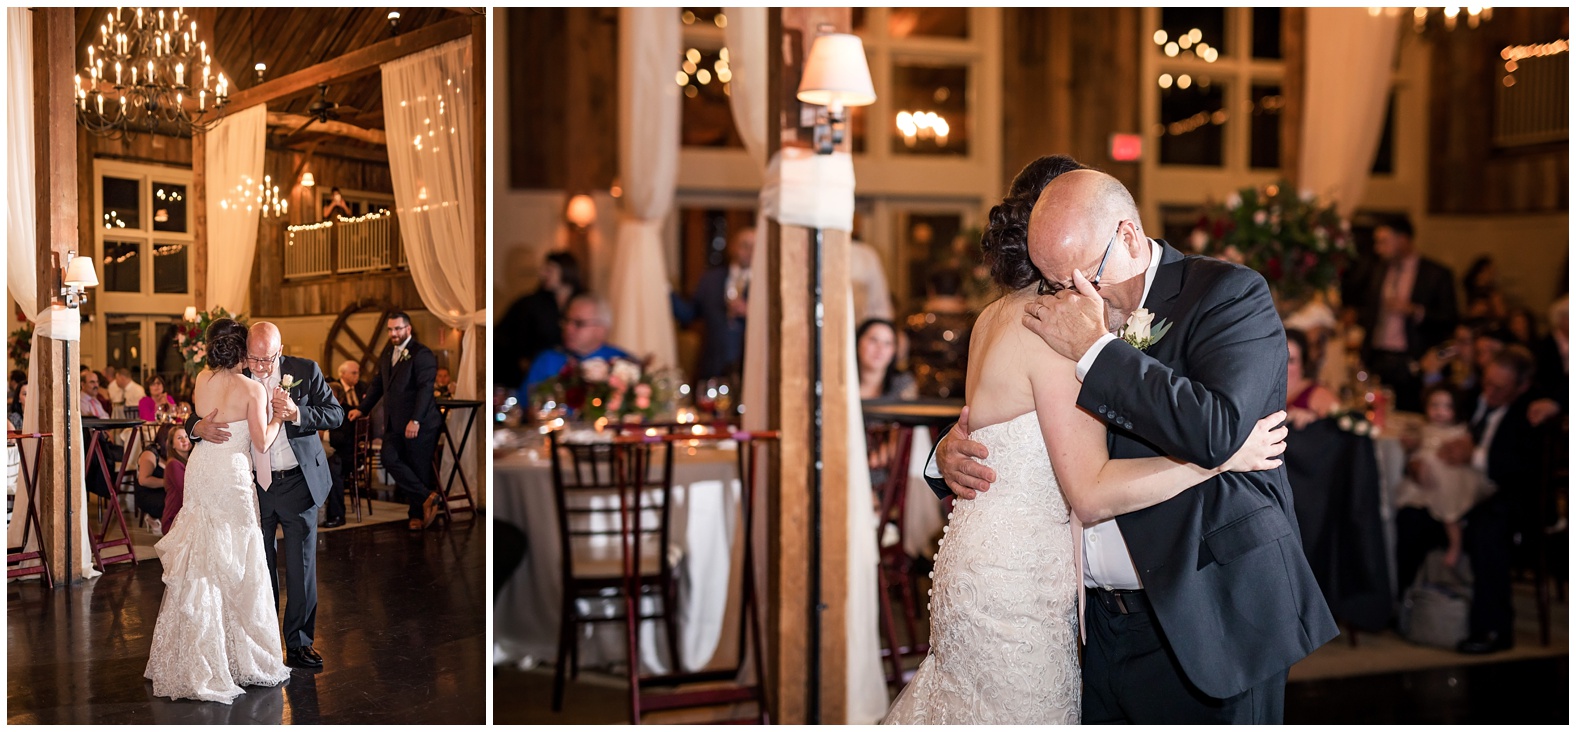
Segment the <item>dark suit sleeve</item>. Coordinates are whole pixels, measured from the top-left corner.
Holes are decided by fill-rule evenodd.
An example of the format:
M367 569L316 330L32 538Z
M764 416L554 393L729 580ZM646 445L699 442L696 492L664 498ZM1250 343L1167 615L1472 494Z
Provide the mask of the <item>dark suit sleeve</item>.
M429 413L436 414L434 387L437 369L436 358L430 349L424 347L412 354L411 373L412 387L414 391L414 401L411 413L414 421L422 421Z
M331 430L340 426L345 416L345 411L334 396L316 363L311 361L306 361L311 370L303 385L304 390L309 397L298 404L299 415L294 425L301 430Z
M195 426L201 417L195 413L195 408L192 413L188 418L184 427L190 440L194 442L201 441L194 431Z
M945 499L954 495L943 479L933 478L927 474L923 476L927 484L939 499ZM926 464L927 466L936 459L936 451L941 441L956 423L940 430L937 435L931 447L931 452Z
M1424 307L1424 316L1419 325L1419 332L1423 340L1423 349L1430 348L1450 338L1458 320L1457 300L1453 273L1445 266L1432 262L1427 262L1431 275L1431 282L1426 302L1421 303Z
M388 367L389 354L386 350L379 358L378 365L378 372L374 374L366 394L361 400L357 408L362 415L370 415L384 393L383 376L382 371Z
M1203 311L1189 332L1171 331L1164 338L1185 338L1183 354L1190 376L1181 376L1170 366L1120 340L1107 344L1088 371L1077 404L1116 428L1126 430L1171 456L1209 469L1222 465L1243 445L1258 419L1268 415L1269 405L1284 404L1287 352L1284 330L1264 279L1251 269L1235 268L1225 273L1197 307Z

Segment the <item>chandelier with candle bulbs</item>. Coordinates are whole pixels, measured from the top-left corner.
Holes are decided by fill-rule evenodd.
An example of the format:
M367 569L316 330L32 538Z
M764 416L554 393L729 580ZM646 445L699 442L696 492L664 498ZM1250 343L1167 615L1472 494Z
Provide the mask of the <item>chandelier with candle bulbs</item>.
M119 138L138 132L160 132L186 137L211 129L218 121L230 96L230 82L221 71L215 74L206 42L199 40L197 21L180 9L120 8L105 11L100 27L86 48L86 65L75 78L79 123L97 136Z

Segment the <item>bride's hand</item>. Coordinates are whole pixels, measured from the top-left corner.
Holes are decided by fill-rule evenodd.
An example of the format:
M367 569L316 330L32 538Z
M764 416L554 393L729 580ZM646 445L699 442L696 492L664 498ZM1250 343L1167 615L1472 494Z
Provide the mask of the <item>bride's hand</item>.
M1258 421L1249 437L1241 448L1223 465L1219 468L1219 472L1253 472L1273 469L1280 466L1282 461L1277 459L1285 450L1285 439L1289 431L1284 425L1287 415L1286 411L1279 411Z

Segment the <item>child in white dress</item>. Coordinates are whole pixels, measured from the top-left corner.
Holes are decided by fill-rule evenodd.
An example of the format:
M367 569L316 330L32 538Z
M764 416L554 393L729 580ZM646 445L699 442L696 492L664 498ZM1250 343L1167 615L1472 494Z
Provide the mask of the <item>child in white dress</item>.
M1456 421L1454 396L1447 387L1434 387L1424 396L1428 422L1421 427L1416 446L1409 456L1410 471L1399 488L1396 500L1396 508L1413 507L1425 509L1431 517L1443 525L1447 539L1446 564L1453 567L1457 564L1462 550L1461 518L1476 504L1493 493L1494 487L1483 473L1469 465L1450 464L1439 458L1440 447L1465 438L1470 441L1471 435L1467 426Z

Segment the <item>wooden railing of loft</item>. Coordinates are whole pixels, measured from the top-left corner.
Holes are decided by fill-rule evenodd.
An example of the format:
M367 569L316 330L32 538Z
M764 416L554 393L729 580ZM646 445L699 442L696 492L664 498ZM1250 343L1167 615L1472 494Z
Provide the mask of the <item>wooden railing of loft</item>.
M391 213L380 217L332 221L325 225L286 230L284 279L290 280L350 273L369 272L402 268L407 264L400 242L397 217Z

